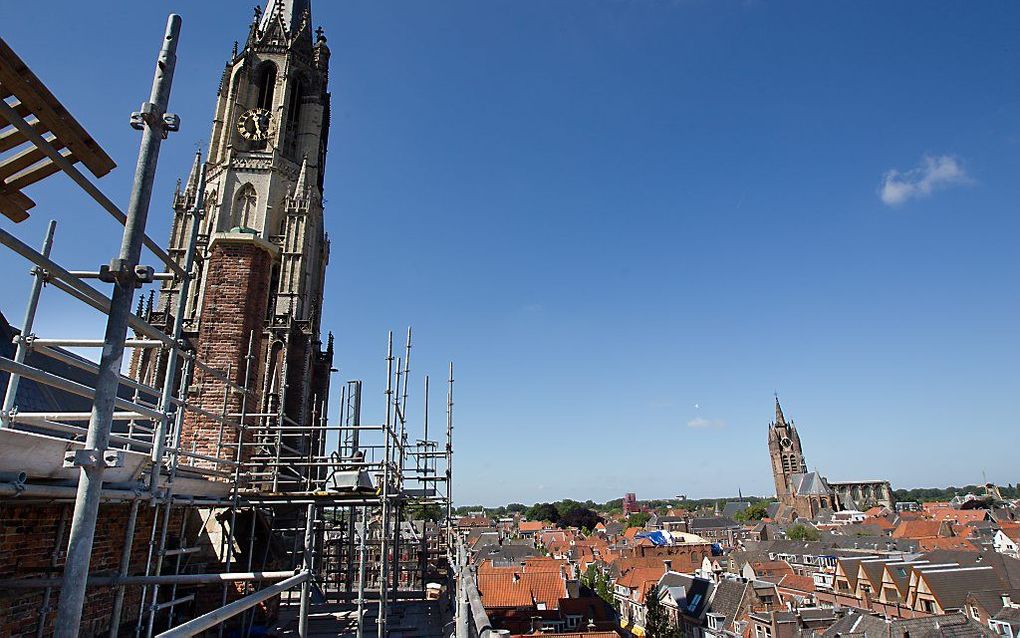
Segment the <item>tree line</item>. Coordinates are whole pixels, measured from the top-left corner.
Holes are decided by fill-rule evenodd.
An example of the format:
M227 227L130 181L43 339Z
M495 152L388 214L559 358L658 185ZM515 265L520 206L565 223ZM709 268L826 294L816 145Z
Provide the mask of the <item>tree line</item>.
M554 520L548 517L536 518L531 515L541 513L548 515L555 509L559 517L572 509L583 508L589 509L601 515L614 515L622 513L622 497L601 503L590 500L580 501L569 499L543 503L536 503L530 506L520 503L513 503L497 507L487 507L479 505L467 505L455 507L454 512L459 515L482 514L496 518L511 516L518 512L530 520ZM744 496L740 497L701 499L656 499L640 500L638 506L662 513L669 509L685 509L691 511L707 508L711 509L724 507L727 502L742 501L753 503L766 502L770 499L754 496ZM540 506L548 506L540 510Z
M962 487L951 486L944 488L921 488L893 490L893 495L896 501L930 502L935 501L947 501L956 496L963 496L970 493L980 496L985 495L985 486L967 485ZM999 488L1003 499L1013 499L1020 498L1018 487L1011 484Z

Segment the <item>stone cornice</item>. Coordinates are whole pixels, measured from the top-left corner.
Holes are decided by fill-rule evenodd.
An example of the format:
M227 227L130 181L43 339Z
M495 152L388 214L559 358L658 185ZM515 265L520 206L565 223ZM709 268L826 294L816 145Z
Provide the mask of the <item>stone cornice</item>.
M250 244L267 252L271 257L276 258L280 251L279 247L271 243L254 233L239 231L215 232L210 239L209 246L210 252L218 243L231 244Z

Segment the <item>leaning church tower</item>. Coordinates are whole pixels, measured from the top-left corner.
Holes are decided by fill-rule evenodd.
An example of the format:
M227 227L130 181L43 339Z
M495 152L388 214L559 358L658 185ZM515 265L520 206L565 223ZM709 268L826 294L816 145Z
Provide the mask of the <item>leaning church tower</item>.
M769 425L768 442L777 497L782 504L791 504L793 495L792 475L808 472L802 451L800 438L795 426L792 421L787 423L777 396L775 407L776 413L775 421Z
M192 284L183 319L185 332L202 362L228 372L232 382L250 388L244 408L248 414L282 414L289 424L308 425L324 410L332 359L332 338L324 349L319 334L329 242L324 231L322 193L330 115L330 95L327 90L329 53L321 28L313 34L309 0L270 0L264 12L257 11L242 50L236 45L221 78L205 169L205 213L198 230L197 278ZM169 253L182 263L191 235L190 213L198 196L200 166L197 160L185 185L176 189ZM205 409L218 414L228 394L228 412L240 413L242 398L238 392L226 392L222 380L198 370L189 390L190 398ZM182 429L182 448L216 455L219 423L190 412ZM170 330L180 290L178 282L166 282L149 320ZM157 378L163 374L158 361L138 362L136 369L141 377ZM310 435L291 442L292 447L320 446L321 441ZM237 431L224 432L224 444L237 444ZM221 458L233 459L233 452L220 451Z

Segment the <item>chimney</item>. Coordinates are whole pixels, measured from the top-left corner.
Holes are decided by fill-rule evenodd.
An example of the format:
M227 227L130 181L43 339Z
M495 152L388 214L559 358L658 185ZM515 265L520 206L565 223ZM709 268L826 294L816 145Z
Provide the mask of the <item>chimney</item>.
M669 572L672 571L672 561L668 559L664 560L663 561L665 569L665 572Z

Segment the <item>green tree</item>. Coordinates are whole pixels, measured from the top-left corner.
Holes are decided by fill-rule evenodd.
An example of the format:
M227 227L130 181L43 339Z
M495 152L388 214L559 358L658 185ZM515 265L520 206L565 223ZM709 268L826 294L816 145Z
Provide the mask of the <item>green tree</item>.
M433 503L423 503L414 501L407 504L403 510L403 520L423 520L436 521L445 520L446 512L445 508Z
M595 511L581 506L577 506L561 514L559 521L557 521L558 526L562 528L567 527L575 527L584 530L590 531L602 520Z
M792 540L815 541L820 540L821 536L820 532L812 526L801 524L797 524L791 526L786 529L786 535L788 539Z
M660 597L661 593L658 585L654 585L646 594L646 599L645 634L646 638L670 638L673 633L673 627L667 611L662 602Z
M627 522L627 527L643 527L647 524L651 517L651 515L646 512L636 512L629 515Z
M528 520L535 521L549 521L555 524L559 522L560 518L560 513L556 506L550 503L536 503L526 511L525 515Z
M599 597L614 608L617 608L617 603L612 594L612 584L608 576L595 563L591 563L582 578L582 583L593 591Z
M739 522L757 521L766 517L769 503L765 501L759 501L752 504L747 508L735 514L733 518Z

